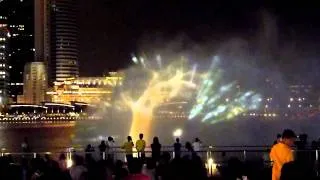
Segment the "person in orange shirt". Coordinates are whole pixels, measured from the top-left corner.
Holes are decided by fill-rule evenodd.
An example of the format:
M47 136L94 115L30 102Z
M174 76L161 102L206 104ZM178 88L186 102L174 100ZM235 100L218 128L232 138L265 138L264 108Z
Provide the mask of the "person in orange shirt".
M294 146L295 140L296 142L296 137L295 133L291 130L289 129L287 129L283 132L281 141L274 145L271 150L270 154L270 158L273 163L272 174L272 180L280 180L282 166L286 163L293 161L294 161L294 156L293 151L291 147Z

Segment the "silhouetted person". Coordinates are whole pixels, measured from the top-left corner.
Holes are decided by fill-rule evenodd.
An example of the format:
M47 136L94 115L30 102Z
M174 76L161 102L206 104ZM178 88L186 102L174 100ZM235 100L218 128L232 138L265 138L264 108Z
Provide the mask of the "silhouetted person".
M274 141L273 145L274 145L280 142L281 140L281 134L277 134L276 140Z
M94 149L91 144L88 144L85 150L85 152L94 152Z
M154 137L153 139L153 143L151 145L152 154L152 158L156 161L158 161L160 157L161 151L161 143L160 145L158 137Z
M237 158L233 157L229 159L227 163L228 164L227 166L226 179L242 179L243 171L244 170L243 163Z
M316 176L314 172L312 167L308 166L305 165L305 164L298 161L294 161L284 164L281 170L281 175L280 180L311 180Z
M85 157L87 161L92 159L92 155L94 151L94 149L91 144L88 144L85 150Z
M107 146L104 140L102 140L99 146L99 149L101 153L106 151L107 147Z
M106 153L107 146L104 140L103 139L98 147L101 155L101 157L103 157L103 153Z
M175 158L180 158L181 156L181 150L182 144L181 146L180 139L178 138L176 138L176 142L174 144L174 150Z
M185 153L184 157L186 157L188 159L192 159L192 157L194 153L193 147L192 146L190 142L186 142L185 144L185 148L187 152Z
M192 145L193 149L193 151L198 152L202 151L201 150L201 142L199 138L195 138L195 140Z
M139 140L136 141L136 149L138 153L138 157L142 159L143 161L145 158L145 151L146 143L144 139L143 141L143 134L139 134Z
M126 156L126 158L129 165L131 161L132 161L133 157L133 152L134 142L133 144L131 136L128 136L127 138L127 142L124 143L121 147L121 148L125 150Z
M308 135L306 134L300 134L300 136L298 136L298 141L296 143L297 149L300 150L305 150L307 143Z
M114 137L109 136L108 138L107 145L107 149L108 159L112 160L113 162L116 158L115 157L114 150L115 146L115 142L113 138Z
M295 133L291 130L289 129L285 129L282 135L282 140L278 143L272 147L270 154L270 158L273 163L272 174L272 180L279 180L280 178L282 166L286 163L290 162L294 160L294 156L291 148L294 144L296 139L296 137Z
M25 136L24 140L21 145L22 151L22 152L26 153L30 152L30 146L28 140L27 136L26 138Z

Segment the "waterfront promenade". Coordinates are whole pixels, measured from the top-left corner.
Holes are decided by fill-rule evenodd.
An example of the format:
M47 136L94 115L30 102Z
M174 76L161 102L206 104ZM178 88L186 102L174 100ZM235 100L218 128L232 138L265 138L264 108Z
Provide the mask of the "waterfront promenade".
M188 179L192 178L201 179L229 179L235 177L246 177L249 179L266 180L271 178L271 165L272 163L268 157L270 146L216 146L203 146L201 150L191 156L186 148L182 149L180 158L176 157L172 146L162 146L160 159L154 162L149 148L145 149L146 157L144 161L145 166L141 166L143 174L162 177L161 179ZM30 163L39 163L36 171L43 172L42 176L46 177L46 174L54 170L41 168L40 164L47 168L56 163L60 166L55 170L60 176L62 172L69 172L76 166L80 166L86 169L86 179L101 179L97 176L102 176L106 179L118 179L131 173L126 160L124 151L119 147L115 147L107 152L100 152L97 146L89 150L84 147L72 148L73 147L65 148L65 152L8 152L4 149L2 149L0 160L2 167L7 163L9 169L15 166L23 168L23 164L26 160ZM315 176L318 174L318 149L312 150L310 148L302 151L296 151L296 153L303 153L306 162ZM133 151L134 157L137 157L137 152ZM60 167L61 163L65 165L65 169ZM110 159L110 151L112 154L113 159ZM120 169L123 174L118 174ZM5 177L13 177L7 174ZM184 171L188 168L188 172Z

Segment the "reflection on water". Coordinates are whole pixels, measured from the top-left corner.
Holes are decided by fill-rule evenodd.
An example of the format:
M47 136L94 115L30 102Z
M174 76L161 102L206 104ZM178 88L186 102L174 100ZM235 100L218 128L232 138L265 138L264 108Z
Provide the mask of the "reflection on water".
M220 146L263 146L272 144L277 133L281 133L286 128L292 128L297 134L304 133L308 133L310 141L319 138L319 133L320 121L316 119L291 120L279 119L270 120L258 119L253 120L249 119L241 119L234 121L219 123L212 125L205 124L200 122L192 121L179 121L160 119L162 120L154 120L152 126L152 136L158 136L162 145L172 145L174 141L173 131L177 129L182 129L183 133L181 137L181 142L192 141L195 137L199 137L205 145ZM97 147L102 139L106 140L109 135L115 137L116 145L120 145L125 141L126 137L129 133L129 129L131 121L125 118L118 120L106 117L106 119L101 121L89 121L77 122L76 126L72 127L48 128L3 129L0 129L0 148L5 148L9 151L18 153L21 149L20 145L25 137L28 137L32 150L39 152L45 152L49 151L54 152L59 152L71 146L75 147L84 146L89 143ZM133 137L135 143L138 137ZM147 146L153 142L148 141Z
M74 128L72 127L67 127L63 128L35 128L13 129L0 129L0 148L5 148L9 151L13 152L17 152L21 151L21 144L24 138L27 137L30 145L33 151L39 151L43 152L50 151L55 151L55 152L64 150L71 145L71 139L73 134Z

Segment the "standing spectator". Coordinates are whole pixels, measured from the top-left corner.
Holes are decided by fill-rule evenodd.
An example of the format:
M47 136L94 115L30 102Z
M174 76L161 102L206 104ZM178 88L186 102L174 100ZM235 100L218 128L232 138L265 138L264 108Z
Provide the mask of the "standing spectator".
M115 142L113 138L114 137L109 136L108 138L107 145L107 149L108 159L111 159L113 162L116 158L115 157L114 150L115 146Z
M195 138L195 140L192 145L193 149L194 152L197 153L201 151L201 142L199 138Z
M134 143L132 141L132 137L130 136L127 137L127 142L124 143L123 146L120 147L125 150L126 156L126 158L129 165L131 161L132 161L133 157L133 151Z
M181 156L181 150L182 144L181 146L180 139L178 138L176 138L176 142L174 144L174 156L175 154L174 158L180 158Z
M151 144L152 156L153 160L157 162L158 162L159 158L160 158L161 150L161 143L160 145L158 137L154 137L153 139L153 143Z
M107 146L104 140L102 140L101 143L98 148L99 148L102 159L103 157L103 153L106 153Z
M94 151L95 151L91 144L88 144L85 150L85 157L86 161L92 160L92 159L93 155L92 157Z
M295 134L292 130L288 129L285 129L282 135L282 140L278 143L272 147L270 154L270 158L273 163L272 174L272 180L280 180L282 166L286 163L290 162L294 160L294 157L293 152L291 147L294 145L296 139L296 135Z
M280 142L281 140L281 134L277 134L277 136L276 140L275 140L273 145L274 145Z
M136 149L138 153L138 158L141 158L144 162L145 156L145 151L146 143L144 139L143 141L143 134L139 134L139 140L136 141Z
M186 142L185 147L185 148L187 151L185 155L183 156L185 157L190 160L191 160L194 153L193 147L192 146L190 142Z

